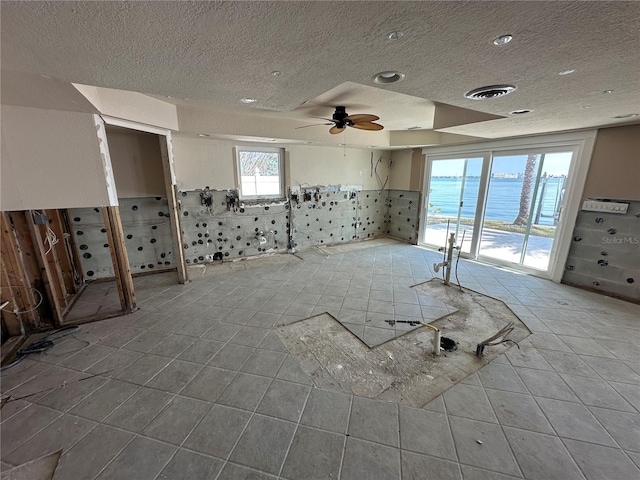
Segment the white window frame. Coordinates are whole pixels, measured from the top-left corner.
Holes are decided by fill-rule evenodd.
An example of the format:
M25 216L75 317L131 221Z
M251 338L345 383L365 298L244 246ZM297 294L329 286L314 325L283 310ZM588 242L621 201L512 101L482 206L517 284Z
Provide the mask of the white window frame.
M552 280L557 283L561 281L578 213L580 209L583 188L585 184L596 136L597 129L570 132L511 138L474 143L423 148L422 152L425 156L426 165L423 182L423 196L428 202L428 195L424 195L424 189L428 188L430 173L430 160L452 158L461 158L466 155L477 155L481 152L486 152L489 156L490 161L485 161L482 175L488 175L493 157L505 152L510 154L516 151L533 152L556 150L560 148L566 151L570 149L575 153L567 178L566 189L567 195L556 235L557 242L551 253L549 270L545 272L505 263L506 268L521 271ZM425 208L423 204L421 214L421 222L419 244L424 245ZM500 262L482 258L483 262L501 265ZM489 182L487 176L485 182Z
M280 200L285 198L285 152L284 148L248 146L237 145L235 148L235 154L234 158L236 177L236 184L239 194L239 198L242 200L254 201L259 200ZM242 178L240 164L240 152L258 152L279 153L279 159L278 171L279 181L279 193L272 195L245 195L242 188Z

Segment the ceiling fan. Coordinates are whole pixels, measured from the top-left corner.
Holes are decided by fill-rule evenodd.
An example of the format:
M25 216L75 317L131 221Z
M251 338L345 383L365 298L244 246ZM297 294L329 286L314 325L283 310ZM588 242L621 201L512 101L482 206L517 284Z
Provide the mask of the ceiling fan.
M349 115L346 111L346 107L342 106L337 106L335 111L331 119L320 117L315 117L331 122L322 124L308 125L295 128L303 128L321 125L333 125L329 131L332 134L338 134L344 131L347 127L351 127L364 130L377 131L381 130L385 127L377 123L373 123L380 118L376 115L366 114L359 114Z

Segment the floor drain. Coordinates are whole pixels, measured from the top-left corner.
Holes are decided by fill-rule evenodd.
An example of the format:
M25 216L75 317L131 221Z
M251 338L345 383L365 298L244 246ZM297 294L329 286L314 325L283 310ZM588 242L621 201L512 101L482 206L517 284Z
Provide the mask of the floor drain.
M453 351L457 349L458 343L453 340L449 338L445 337L441 337L440 345L443 350L448 351Z

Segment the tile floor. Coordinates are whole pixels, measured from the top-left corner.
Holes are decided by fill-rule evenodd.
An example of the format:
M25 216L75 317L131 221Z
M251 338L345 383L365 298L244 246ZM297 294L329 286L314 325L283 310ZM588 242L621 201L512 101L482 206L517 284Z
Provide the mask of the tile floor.
M429 266L441 257L437 253L401 244L325 256L309 251L301 261L196 280L185 286L175 285L175 276L166 274L137 278L136 287L140 310L133 315L88 324L47 352L2 373L2 395L14 398L1 411L1 462L4 469L61 448L65 449L55 479L274 479L304 480L319 478L351 480L398 479L541 479L638 480L640 473L640 306L493 267L462 261L459 272L463 285L503 299L535 333L511 350L419 410L315 388L271 328L322 312L357 311L365 318L370 306L382 301L395 311L405 309L406 291L394 290L394 285L421 282L433 276ZM37 393L64 383L65 387Z

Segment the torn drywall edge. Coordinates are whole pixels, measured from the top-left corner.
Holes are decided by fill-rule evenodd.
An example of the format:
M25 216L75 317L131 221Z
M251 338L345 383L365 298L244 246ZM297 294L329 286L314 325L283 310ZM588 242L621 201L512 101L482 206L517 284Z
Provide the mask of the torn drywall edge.
M102 161L104 171L107 190L110 206L117 206L119 205L113 170L108 145L104 122L100 116L94 114L93 117L96 132L98 139L99 149Z

